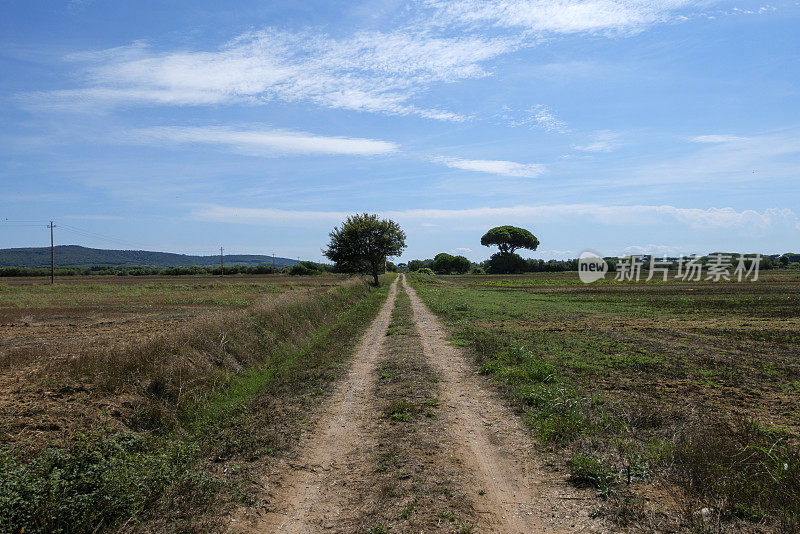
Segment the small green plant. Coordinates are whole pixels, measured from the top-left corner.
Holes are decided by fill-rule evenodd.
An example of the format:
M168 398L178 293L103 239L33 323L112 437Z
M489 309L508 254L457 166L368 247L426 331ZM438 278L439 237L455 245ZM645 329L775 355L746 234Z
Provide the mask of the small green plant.
M371 534L384 534L388 533L388 527L381 522L377 522L369 528L368 533Z
M397 454L385 453L380 455L378 459L378 464L376 468L376 472L384 472L388 470L392 466L396 464L398 460Z
M391 404L387 410L386 413L389 418L396 421L405 422L409 422L412 414L416 412L416 407L410 402L405 399L402 399Z
M572 457L568 462L568 466L570 473L570 481L574 484L580 486L590 486L596 488L601 495L607 495L609 494L615 479L615 475L611 469L605 465L602 461L586 455L579 454Z
M0 483L0 532L32 532L91 531L94 525L114 525L123 518L138 516L147 501L188 474L185 462L193 453L177 442L161 443L158 451L155 444L136 434L115 432L103 427L77 437L69 448L51 448L27 462L9 448L0 449L0 469L3 473ZM210 495L209 481L197 479Z
M413 513L415 509L415 501L411 501L413 502L408 503L403 509L400 514L400 517L404 519L408 519Z

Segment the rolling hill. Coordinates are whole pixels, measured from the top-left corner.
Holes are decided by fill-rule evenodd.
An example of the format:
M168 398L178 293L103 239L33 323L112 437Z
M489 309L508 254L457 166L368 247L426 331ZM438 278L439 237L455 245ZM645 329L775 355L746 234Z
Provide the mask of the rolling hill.
M113 250L95 249L74 245L61 245L55 247L55 262L57 267L75 267L108 266L121 267L144 266L164 268L174 266L219 266L219 256L198 256L161 252L129 250ZM22 248L0 249L0 266L27 267L50 267L50 247ZM272 265L273 257L264 255L225 255L225 265ZM297 260L275 256L274 261L276 267L296 264Z

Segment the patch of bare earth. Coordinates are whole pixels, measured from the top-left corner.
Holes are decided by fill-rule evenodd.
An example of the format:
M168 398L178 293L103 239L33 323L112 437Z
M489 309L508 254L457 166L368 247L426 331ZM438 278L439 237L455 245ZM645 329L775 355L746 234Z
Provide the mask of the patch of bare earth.
M37 310L37 316L12 323L0 324L0 443L28 441L31 445L62 442L77 430L84 429L106 418L119 419L130 412L136 399L123 393L111 396L100 392L91 381L69 376L67 372L70 362L79 354L90 352L125 352L130 345L144 344L171 331L176 332L188 327L197 316L195 312L175 313L156 312L148 313L116 313L105 311L62 310L62 313L44 317L42 310Z

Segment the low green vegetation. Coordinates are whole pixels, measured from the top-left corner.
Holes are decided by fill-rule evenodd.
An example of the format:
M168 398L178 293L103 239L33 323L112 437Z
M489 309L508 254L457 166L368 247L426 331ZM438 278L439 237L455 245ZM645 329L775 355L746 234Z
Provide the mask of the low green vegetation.
M632 489L636 484L661 480L684 489L691 510L707 509L724 522L751 521L793 529L800 528L800 414L794 387L800 377L799 346L794 327L800 318L800 276L777 272L754 284L642 284L576 285L568 275L545 281L540 277L437 277L409 275L419 295L451 328L454 343L471 348L480 371L494 380L515 402L540 443L560 453L575 484L595 488L608 502L604 513L624 524L633 504L641 501ZM678 508L672 512L690 528L696 517ZM648 525L643 506L634 515Z

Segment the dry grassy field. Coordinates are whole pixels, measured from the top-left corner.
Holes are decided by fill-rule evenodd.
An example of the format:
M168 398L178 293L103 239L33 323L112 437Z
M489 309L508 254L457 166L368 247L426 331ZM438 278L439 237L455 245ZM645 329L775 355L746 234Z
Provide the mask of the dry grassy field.
M281 297L287 300L343 284L345 276L292 277L284 275L258 275L243 277L194 276L128 277L98 276L66 277L53 286L42 278L11 278L0 281L0 402L2 441L50 441L52 433L68 435L87 418L93 422L105 411L122 416L120 404L130 403L119 398L116 386L107 388L114 398L90 393L90 385L113 378L112 368L95 368L98 358L110 367L114 361L105 361L108 354L124 355L150 343L162 343L177 334L189 338L196 332L232 320L240 312L257 303L272 302Z
M797 532L800 505L800 272L789 270L764 272L757 283L580 283L575 273L455 276L386 275L380 288L370 288L363 280L336 275L209 277L73 277L52 286L41 279L8 279L0 283L0 469L0 531L51 532L267 532L280 528L295 532L549 532L553 531L632 532Z

